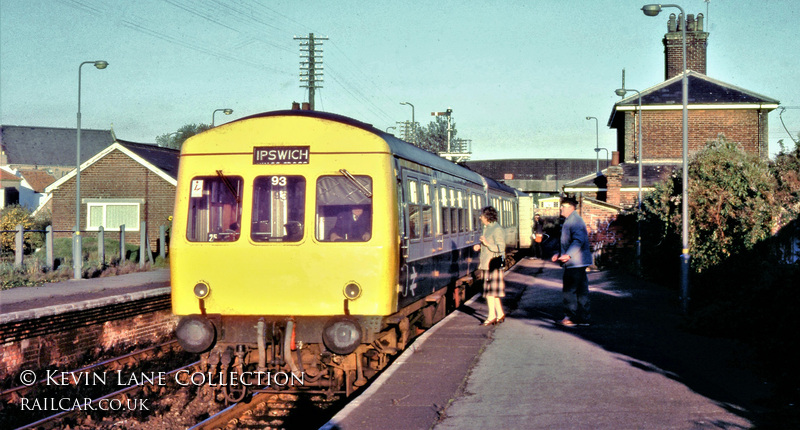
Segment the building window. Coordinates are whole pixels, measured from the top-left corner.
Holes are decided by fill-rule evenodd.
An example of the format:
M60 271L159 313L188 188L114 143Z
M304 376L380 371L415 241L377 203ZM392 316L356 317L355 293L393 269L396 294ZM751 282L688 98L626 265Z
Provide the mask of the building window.
M101 202L87 202L87 230L96 231L102 226L105 231L119 231L121 225L125 225L125 231L139 231L140 225L140 208L141 206L139 202L123 201L106 200Z

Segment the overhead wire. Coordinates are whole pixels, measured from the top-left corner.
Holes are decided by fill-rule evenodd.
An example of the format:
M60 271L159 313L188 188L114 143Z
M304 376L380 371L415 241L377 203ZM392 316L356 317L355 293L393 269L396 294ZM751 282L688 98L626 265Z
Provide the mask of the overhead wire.
M243 4L218 0L161 0L178 10L241 36L233 46L219 48L186 35L177 35L146 16L138 16L134 19L125 15L117 19L120 25L171 44L189 49L219 59L238 63L272 72L285 73L285 70L257 61L237 55L236 51L256 43L261 43L279 51L296 54L297 50L288 43L276 43L273 37L263 35L271 34L282 40L287 34L295 33L290 29L299 27L308 32L312 32L303 24L262 3ZM394 122L393 116L380 107L395 104L368 75L362 72L362 67L356 64L337 43L329 41L342 61L325 62L327 69L325 74L342 89L342 94L352 98L356 110L360 111L366 117L380 117L383 121ZM58 0L64 4L74 7L93 15L102 17L115 12L115 8L87 0ZM388 102L379 104L375 102L375 95L381 95ZM369 95L364 92L365 84L370 87ZM320 99L322 94L318 91Z
M785 130L789 136L792 141L796 144L800 144L800 137L796 141L787 127L782 117L782 115L785 111L787 109L800 109L800 106L787 106L785 107L781 107L780 109L779 118Z

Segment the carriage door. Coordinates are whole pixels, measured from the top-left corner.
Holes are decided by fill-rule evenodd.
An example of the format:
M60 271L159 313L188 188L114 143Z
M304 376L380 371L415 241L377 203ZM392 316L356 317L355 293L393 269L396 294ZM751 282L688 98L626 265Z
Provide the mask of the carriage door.
M406 220L405 227L405 236L407 248L407 261L410 262L418 260L424 257L425 253L423 245L423 237L426 225L423 216L423 211L426 206L423 197L423 183L417 175L408 175L404 173L404 194L403 215ZM430 232L430 221L427 227Z

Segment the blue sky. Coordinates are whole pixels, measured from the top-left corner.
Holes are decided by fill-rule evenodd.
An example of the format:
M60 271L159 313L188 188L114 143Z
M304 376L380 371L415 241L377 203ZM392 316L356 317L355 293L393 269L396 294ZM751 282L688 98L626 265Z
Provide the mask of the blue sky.
M672 7L656 17L647 17L639 10L646 1L614 0L545 2L536 0L476 1L321 1L146 0L117 2L105 0L0 0L0 120L3 124L75 128L76 124L78 67L82 61L105 60L111 65L103 71L87 65L82 68L81 102L82 128L113 129L120 139L147 143L188 123L210 123L214 109L231 107L233 115L216 114L216 124L261 112L289 108L291 103L307 99L299 80L300 48L293 36L323 35L324 84L317 92L317 109L351 116L383 130L411 117L411 108L399 102L413 103L417 121L424 125L433 119L429 113L452 108L459 137L472 140L473 159L524 158L595 158L595 123L586 116L599 118L599 146L613 150L616 132L606 126L625 68L627 87L642 91L664 81L663 39ZM780 101L783 106L800 106L800 38L796 37L800 6L796 0L686 0L680 5L690 14L704 13L709 25L708 76ZM778 139L791 143L775 110L770 115L770 153L778 152ZM796 135L800 130L800 108L782 114L788 128Z

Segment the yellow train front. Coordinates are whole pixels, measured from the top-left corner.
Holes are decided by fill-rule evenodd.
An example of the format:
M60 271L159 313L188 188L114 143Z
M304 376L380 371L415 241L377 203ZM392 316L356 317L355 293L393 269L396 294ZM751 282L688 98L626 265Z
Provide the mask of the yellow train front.
M203 370L232 402L243 397L247 386L349 393L386 365L390 356L403 349L417 326L427 327L442 317L449 297L459 298L453 282L475 270L477 261L471 248L480 234L479 209L489 200L507 208L508 224L515 224L514 193L496 186L491 196L484 178L354 120L336 115L306 111L277 111L245 118L210 130L186 140L182 149L170 248L173 312L181 317L176 334L185 350L203 354Z

